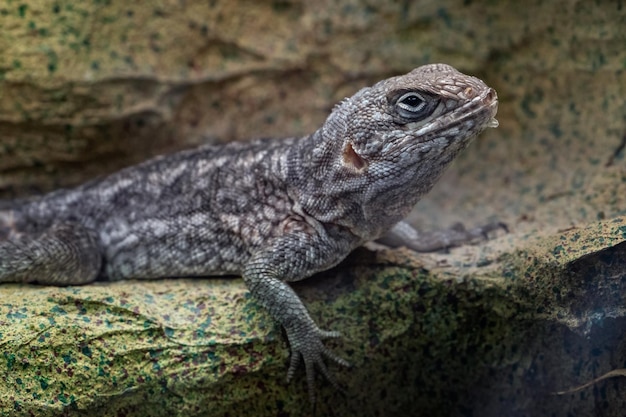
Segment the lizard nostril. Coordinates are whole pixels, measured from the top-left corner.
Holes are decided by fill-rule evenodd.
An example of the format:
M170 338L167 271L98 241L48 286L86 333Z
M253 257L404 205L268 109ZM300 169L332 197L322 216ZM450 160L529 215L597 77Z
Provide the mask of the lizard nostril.
M495 90L493 88L489 88L489 90L486 96L486 102L490 103L496 100L497 100L497 94Z

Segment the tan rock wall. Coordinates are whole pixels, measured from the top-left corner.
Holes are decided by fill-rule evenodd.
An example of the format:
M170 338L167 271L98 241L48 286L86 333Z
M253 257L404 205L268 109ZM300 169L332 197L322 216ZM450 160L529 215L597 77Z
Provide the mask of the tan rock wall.
M522 230L533 229L526 219L538 221L541 227L557 224L562 227L615 214L622 209L597 189L611 189L610 195L625 195L620 181L622 153L612 156L625 136L626 58L626 14L619 2L459 2L290 1L132 2L50 1L42 0L0 5L3 23L0 40L0 188L6 196L74 184L154 155L206 141L222 141L262 136L303 135L318 128L334 104L360 87L427 62L444 61L483 78L500 92L500 128L477 141L421 208L417 221L443 225L455 220L479 222L490 216L517 223ZM484 200L490 200L490 209L485 213Z

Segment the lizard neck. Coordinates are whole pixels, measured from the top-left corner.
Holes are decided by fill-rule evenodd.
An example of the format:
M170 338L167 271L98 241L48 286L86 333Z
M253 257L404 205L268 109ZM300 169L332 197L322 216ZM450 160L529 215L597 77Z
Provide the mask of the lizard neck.
M343 163L344 141L330 136L323 128L299 140L292 146L285 162L287 167L285 177L291 194L306 213L322 223L337 225L348 229L363 241L376 239L407 215L422 195L428 191L436 179L416 179L412 172L407 172L392 181L373 172L359 171Z

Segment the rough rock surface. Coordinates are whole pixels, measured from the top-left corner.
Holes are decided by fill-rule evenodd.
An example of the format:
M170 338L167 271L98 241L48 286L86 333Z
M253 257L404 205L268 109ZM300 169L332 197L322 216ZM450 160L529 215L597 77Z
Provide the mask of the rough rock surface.
M330 345L355 365L350 371L333 368L349 394L346 398L321 383L317 415L576 416L622 416L626 378L617 376L575 392L556 395L626 365L625 271L626 141L626 6L616 1L491 2L457 1L390 2L377 0L153 2L35 0L0 4L0 189L6 198L74 184L157 154L203 142L308 133L320 125L334 103L361 86L428 62L445 62L480 77L499 92L499 129L489 131L470 147L431 194L417 206L412 219L427 229L462 221L469 225L495 219L507 222L512 232L484 244L454 249L449 254L416 255L407 251L361 250L340 267L297 287L320 326L344 329L345 338ZM279 328L248 299L242 281L202 279L55 288L8 285L0 287L0 375L0 415L193 415L310 415L303 381L284 384L288 351Z

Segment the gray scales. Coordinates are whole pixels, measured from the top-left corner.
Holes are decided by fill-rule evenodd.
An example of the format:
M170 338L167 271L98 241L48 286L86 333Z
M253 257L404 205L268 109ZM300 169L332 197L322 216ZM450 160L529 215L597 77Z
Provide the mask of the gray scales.
M338 104L320 129L306 137L260 140L216 146L204 146L156 158L83 185L24 200L0 202L0 282L34 282L51 285L87 284L97 279L113 280L222 275L241 275L253 297L285 328L291 350L288 379L292 378L300 363L304 362L310 398L314 400L315 370L321 372L333 385L338 386L324 363L325 358L345 366L347 362L326 348L322 339L339 336L338 332L319 329L288 282L302 280L339 263L355 248L373 239L394 247L403 245L418 251L433 251L475 239L502 225L492 224L468 230L459 227L430 234L419 234L402 220L424 194L428 192L444 170L477 134L489 127L496 127L497 93L480 80L463 74L446 64L424 65L405 75L389 78L362 90Z

